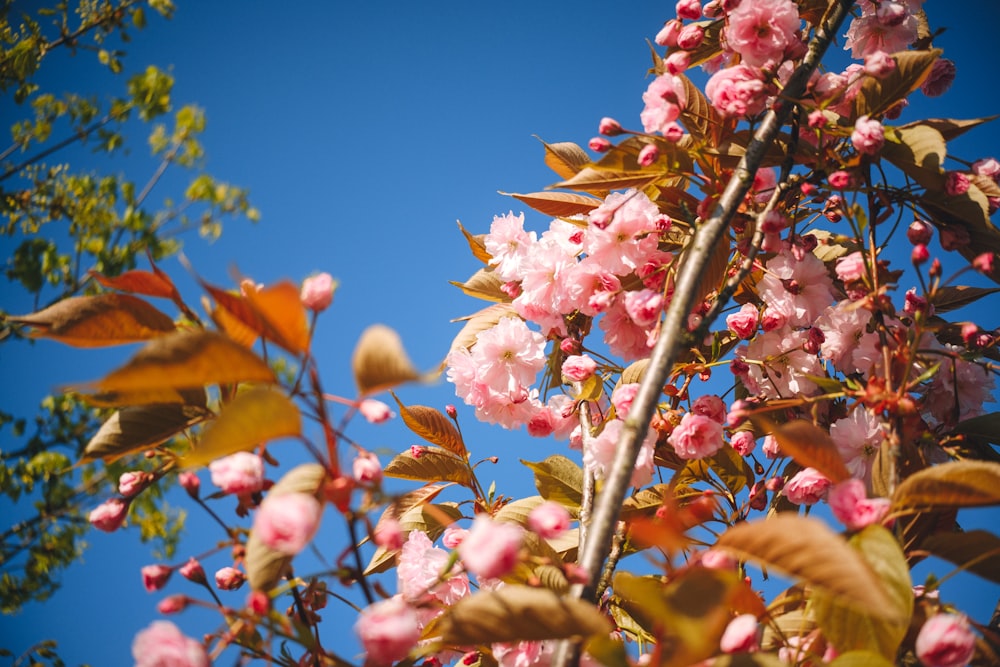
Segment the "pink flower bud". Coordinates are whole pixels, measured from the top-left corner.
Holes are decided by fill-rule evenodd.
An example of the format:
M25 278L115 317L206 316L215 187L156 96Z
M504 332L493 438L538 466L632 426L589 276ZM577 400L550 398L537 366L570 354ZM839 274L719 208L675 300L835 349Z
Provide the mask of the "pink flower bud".
M756 441L751 431L738 431L731 436L730 443L735 451L742 456L749 456L754 450L756 445Z
M996 181L1000 178L1000 161L991 157L978 160L972 164L971 170L974 174L986 177Z
M672 20L665 23L664 27L655 36L654 41L657 45L669 47L677 46L678 35L681 29L682 25L681 21L677 20Z
M854 130L851 136L852 143L856 150L860 153L868 155L874 155L878 153L884 144L884 131L881 122L874 119L870 119L866 114L857 119Z
M587 355L570 355L563 361L562 370L562 375L564 379L570 382L582 382L590 378L596 370L598 364L592 358Z
M978 271L985 274L988 274L992 272L994 267L994 254L991 252L985 252L975 257L972 262L972 266Z
M458 553L467 570L481 579L498 578L512 571L517 564L523 537L523 529L516 524L494 521L487 515L481 514L476 517L469 532L458 547Z
M467 529L452 525L445 530L442 536L442 544L449 549L455 549L459 546L469 533Z
M821 110L815 110L808 115L807 122L810 129L821 129L826 127L827 121L826 117Z
M205 584L207 580L204 570L200 563L193 557L189 559L190 560L178 569L181 575L190 581L200 584Z
M599 130L600 134L608 136L616 136L622 133L622 127L617 120L609 117L603 117L599 124Z
M136 634L132 644L132 653L136 667L144 667L170 665L174 667L209 667L211 661L203 644L199 641L184 635L174 624L167 621L155 621L145 629Z
M862 480L851 478L831 487L828 496L828 502L835 517L850 530L856 531L881 521L886 515L890 507L890 501L885 498L870 499L866 497L865 485Z
M601 137L594 137L589 140L588 145L590 149L596 152L601 153L607 152L611 148L612 144L608 140Z
M765 488L772 492L778 492L782 490L784 486L784 479L779 476L774 476L769 478L765 482Z
M752 614L743 614L733 619L727 626L720 640L720 649L726 654L753 652L759 648L757 637L757 633L759 625L756 617Z
M741 339L747 340L753 337L757 329L759 314L756 306L751 303L746 303L741 306L740 310L726 317L726 327Z
M365 484L379 484L383 476L383 469L377 457L373 454L369 452L361 452L354 460L352 466L353 477L360 483Z
M829 175L828 180L830 186L838 190L847 188L850 185L851 177L849 173L842 170L838 170Z
M756 482L751 489L748 500L749 506L753 510L761 511L767 507L767 493L760 482Z
M637 159L638 163L642 166L647 167L655 163L659 156L659 148L654 144L648 144L642 148Z
M678 0L675 6L675 10L679 19L685 19L696 20L701 18L702 12L701 5L699 0Z
M445 411L449 418L453 419L457 419L457 411L456 406L452 404L445 405Z
M919 265L924 263L929 259L930 255L929 250L925 244L918 244L913 247L911 254L911 262L915 265Z
M198 499L200 492L200 480L196 473L189 471L179 473L178 477L178 481L188 494L188 495L194 499Z
M967 193L970 186L970 182L968 176L964 173L956 171L950 171L946 172L945 191L949 196L959 196Z
M88 519L92 526L105 532L113 532L119 528L124 522L126 518L128 510L128 502L120 498L111 498L100 505L90 512Z
M664 67L669 74L676 75L686 71L690 65L690 53L687 51L676 51L668 55L664 62Z
M220 569L215 573L214 577L217 587L221 590L237 590L244 584L246 577L243 572L235 568L226 566Z
M933 229L929 223L923 220L915 219L909 226L906 233L908 239L913 245L921 244L925 245L931 241Z
M661 133L668 142L677 143L683 138L684 134L683 128L676 121L672 121L665 124L661 129Z
M264 616L270 611L271 605L271 600L267 593L262 591L251 591L248 595L246 605L253 615L260 616Z
M691 50L697 48L702 42L704 38L704 30L700 25L694 24L688 24L681 29L677 36L677 45L680 49L687 50Z
M546 501L531 510L528 517L528 527L542 538L549 539L558 537L570 529L570 515L564 506L554 501Z
M233 494L250 493L262 490L264 483L264 470L263 461L260 456L249 452L237 452L231 455L213 461L209 467L212 483L219 487L225 494Z
M143 489L150 477L145 472L139 471L124 472L120 477L118 483L118 489L120 494L127 498L131 498Z
M396 416L389 406L383 402L372 399L364 399L358 405L358 411L369 423L378 424L388 421Z
M691 412L697 414L705 416L721 424L725 424L727 412L726 406L722 399L716 395L712 394L701 395L691 406Z
M579 340L572 338L565 338L560 341L560 348L563 353L567 355L576 355L581 353L582 346Z
M718 570L735 570L739 563L728 553L719 549L710 549L702 552L700 561L702 566L709 569Z
M319 526L322 511L322 507L314 496L304 493L289 493L278 496L269 495L261 504L255 517L252 530L266 546L287 555L296 555L311 541Z
M173 571L173 568L159 564L152 565L141 567L141 572L144 588L149 592L153 592L161 589L168 581Z
M397 519L387 518L379 522L374 531L373 540L377 546L390 551L399 550L402 546L404 537L401 525Z
M365 664L375 666L387 666L404 659L417 644L420 638L421 626L416 610L409 606L402 597L398 596L374 603L362 611L354 627L366 654Z
M975 637L965 616L954 614L939 613L929 618L921 628L915 643L916 653L922 664L928 667L963 667L971 661L975 653Z
M187 607L189 600L187 596L181 595L172 595L160 601L157 605L158 612L166 615L181 612Z
M305 307L315 312L322 312L330 306L338 283L327 273L321 273L303 280L300 298Z

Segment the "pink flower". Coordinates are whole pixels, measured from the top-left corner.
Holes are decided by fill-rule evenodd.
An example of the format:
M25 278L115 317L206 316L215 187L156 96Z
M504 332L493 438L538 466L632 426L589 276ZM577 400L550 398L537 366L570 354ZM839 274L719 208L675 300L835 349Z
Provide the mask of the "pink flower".
M944 94L951 87L956 75L956 67L954 62L948 59L943 58L939 58L934 64L928 76L921 85L921 90L927 97L935 97Z
M838 278L845 282L852 282L862 280L865 276L866 262L864 256L859 250L838 259L835 269Z
M124 522L127 516L128 510L128 504L125 500L118 498L111 498L100 505L90 512L88 519L92 526L105 532L113 532L119 528Z
M571 382L582 382L593 376L598 364L592 358L587 355L570 355L563 361L562 368L562 374L563 378Z
M662 313L665 303L661 293L650 289L643 289L635 291L627 291L624 296L624 303L625 309L630 318L638 327L649 328L658 322Z
M868 155L874 155L878 153L884 144L884 131L882 125L878 120L871 119L866 114L857 119L851 138L852 144L858 152Z
M141 572L144 588L149 592L153 592L162 589L169 579L173 571L173 568L159 564L152 565L141 567Z
M564 506L554 501L546 501L531 510L528 517L528 527L542 538L549 539L558 537L570 529L570 515Z
M204 570L200 563L196 559L192 557L189 561L179 568L180 574L187 579L195 583L202 584L206 583L206 578Z
M231 494L251 493L262 490L264 482L264 470L263 461L260 456L249 452L239 452L213 461L209 467L212 483L221 488L224 493Z
M369 423L376 424L383 423L396 416L389 406L383 402L372 399L364 399L358 405L358 411Z
M515 524L494 521L486 515L478 515L474 521L469 533L458 547L458 553L467 570L481 579L499 578L513 570L518 561L523 538L523 530Z
M236 590L243 586L246 579L245 575L239 570L235 568L227 566L219 569L214 575L216 586L221 590Z
M846 35L845 50L851 50L852 58L859 59L877 51L892 53L904 50L917 39L917 29L918 25L916 17L908 13L889 22L884 22L873 10L872 5L868 5L862 15L853 19Z
M374 543L379 547L391 551L399 550L403 544L404 535L402 527L399 521L390 517L386 517L377 524L374 530L373 539Z
M168 621L154 621L151 625L137 634L132 642L132 654L135 661L135 667L209 667L210 660L203 645L199 642L182 634L176 625Z
M705 416L721 424L726 422L727 411L726 406L721 398L713 394L701 395L692 405L691 410L692 413Z
M916 640L915 647L917 656L926 667L963 667L971 661L975 653L975 637L965 616L955 614L939 613L928 619L921 628Z
M305 279L302 285L300 297L302 302L305 307L315 312L322 312L331 305L337 284L330 274L324 272Z
M896 64L892 56L884 51L875 51L866 55L864 67L866 73L877 78L883 78L893 72L896 68Z
M659 148L654 144L647 144L641 149L637 159L638 164L642 166L647 167L655 163L659 156Z
M253 523L253 531L265 545L287 555L296 555L311 541L319 526L322 510L322 506L314 496L304 493L289 493L277 496L270 495L261 503Z
M124 472L120 477L118 483L118 489L120 494L128 499L133 496L143 489L148 479L152 478L147 473L140 471Z
M514 317L505 317L491 328L479 333L472 351L473 359L478 367L480 380L497 391L513 392L533 384L537 374L545 365L545 337L529 329L522 319Z
M749 652L754 652L759 648L757 638L758 622L756 617L752 614L743 614L733 619L727 626L720 640L720 649L726 654Z
M200 492L200 480L196 473L189 471L183 471L178 476L178 481L191 498L198 499Z
M730 443L735 451L742 456L749 456L755 449L756 442L752 431L738 431L731 436Z
M832 283L824 263L811 253L805 254L799 260L791 251L783 251L767 262L767 271L760 281L760 295L768 307L786 316L788 325L795 327L811 325L825 310L832 300Z
M736 570L739 564L737 560L728 553L722 550L710 548L702 552L700 562L702 566L708 569L719 570Z
M724 444L722 426L720 422L700 414L689 412L683 416L680 423L669 436L668 441L680 458L687 459L701 459L715 454Z
M731 314L726 317L726 325L735 335L744 340L752 338L756 332L758 323L759 315L757 307L751 303L746 303L735 313Z
M522 268L531 246L537 240L534 232L525 232L523 228L524 220L523 214L516 216L510 211L507 215L494 217L489 234L484 239L485 248L492 258L490 264L501 279L505 281L519 280L522 274Z
M624 420L628 415L630 407L640 387L640 383L623 383L614 388L611 398L611 402L615 409L615 413L618 418Z
M949 171L946 173L945 188L945 192L950 196L959 196L967 193L970 186L970 182L968 176L964 173L956 171Z
M886 515L890 507L890 501L885 498L868 499L864 482L859 479L851 478L831 487L828 496L828 502L835 517L850 530L856 531L881 521Z
M839 170L832 173L828 176L828 181L831 187L837 189L844 189L850 186L851 182L851 176L849 172L841 170Z
M678 0L675 6L675 10L679 19L698 20L702 15L700 0Z
M677 120L686 105L686 92L682 80L675 75L663 74L654 79L643 94L642 98L645 106L640 116L645 131L649 133L661 132L672 122Z
M606 479L614 460L618 442L624 422L618 418L605 423L604 428L596 438L589 438L584 448L583 464L598 479ZM636 487L646 486L652 479L654 468L654 448L656 440L656 431L648 429L639 452L630 482L631 486Z
M691 50L696 48L700 45L704 38L704 31L703 27L697 24L688 24L681 29L677 36L677 47L684 50Z
M379 484L383 477L383 469L376 455L370 452L360 452L353 461L352 466L352 472L355 480L363 484Z
M993 272L995 255L991 252L986 252L978 255L972 260L971 265L978 271L985 274Z
M398 557L397 578L398 589L405 599L411 601L419 601L429 596L446 605L450 605L469 594L469 582L467 576L456 569L447 570L450 558L449 553L440 548L434 547L427 535L418 530L413 530L409 534Z
M770 68L775 66L783 60L786 52L802 47L798 33L801 23L796 4L791 0L755 0L751 2L743 2L729 12L728 23L724 33L727 46L741 56L744 63L752 66Z
M792 477L784 486L783 491L784 495L793 503L801 505L812 505L822 499L831 485L831 481L814 468L805 468Z
M769 434L764 437L762 447L762 451L767 459L774 459L784 455L780 448L780 445L777 440L773 435Z
M591 150L600 153L607 152L613 146L610 142L602 137L594 137L589 140L588 145Z
M453 525L446 528L442 536L442 544L449 549L456 549L468 534L469 530Z
M709 80L705 89L706 94L714 107L724 116L738 117L759 114L764 108L767 96L767 91L759 70L744 64L740 64L717 71Z
M991 157L978 160L972 164L971 169L974 174L986 177L996 181L1000 178L1000 161Z
M405 658L417 644L420 638L421 630L416 610L404 601L400 596L374 603L362 611L355 624L354 629L364 648L367 658L365 664L377 666L390 665Z

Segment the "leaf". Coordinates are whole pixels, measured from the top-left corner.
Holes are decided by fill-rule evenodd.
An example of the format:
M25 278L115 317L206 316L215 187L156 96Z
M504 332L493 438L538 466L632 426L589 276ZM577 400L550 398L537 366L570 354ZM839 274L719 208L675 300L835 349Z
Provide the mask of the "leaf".
M519 585L507 585L497 590L479 592L464 598L445 610L438 627L444 642L449 645L469 645L570 638L610 633L612 626L606 617L593 604L572 598L563 598L550 590Z
M524 498L515 500L503 506L492 516L495 521L514 523L523 526L528 526L528 518L531 511L546 501L540 496L531 496Z
M108 464L130 453L152 448L188 428L203 421L212 414L202 406L177 404L156 404L127 408L117 411L105 422L87 444L81 457L80 463L101 459Z
M139 270L131 270L114 277L109 277L95 271L89 271L88 275L92 277L102 286L106 288L134 294L171 299L179 296L176 288L170 279L165 274Z
M823 591L815 591L809 605L824 635L839 651L862 650L873 651L893 660L907 632L914 605L914 599L907 561L894 536L882 526L874 525L866 528L849 539L850 545L860 553L883 585L892 606L892 613L886 617L880 609L877 613L851 606L849 601Z
M715 547L732 552L738 556L778 570L850 602L857 609L867 610L881 618L894 619L897 613L891 598L873 570L841 536L835 533L820 520L786 513L779 513L765 520L741 523L729 529L719 537Z
M864 115L876 116L884 112L918 88L926 78L937 59L943 53L939 48L925 51L905 51L893 53L892 56L896 62L896 67L889 75L879 78L868 76L863 78L861 87L854 101L854 118Z
M983 252L1000 253L1000 232L989 218L989 202L981 190L972 184L964 195L949 196L942 190L927 190L918 202L933 223L940 228L952 226L964 228L970 237L970 242L959 248L959 253L970 261ZM1000 263L996 263L993 270L988 275L991 280L1000 283Z
M880 654L870 651L849 651L839 655L829 664L829 667L893 667L895 663Z
M301 434L301 417L298 407L283 393L266 387L258 387L241 393L223 407L218 417L207 427L195 447L181 460L184 467L200 467L217 459L241 451L247 451L272 440L284 437L294 437Z
M274 587L288 569L293 557L270 548L259 539L255 531L251 530L246 545L246 554L244 563L250 585L254 591L266 591ZM326 479L326 469L321 465L312 463L297 466L284 475L268 492L268 497L275 497L295 493L305 493L318 497Z
M696 144L714 143L713 139L715 132L722 125L722 120L718 113L698 87L684 74L677 75L683 83L686 95L687 102L681 113L680 119Z
M582 503L583 471L576 463L561 455L553 455L540 462L531 462L521 459L522 463L534 472L535 485L542 497L546 499L558 502L572 509L579 509Z
M907 128L916 125L920 125L930 127L938 131L945 140L949 141L980 125L994 120L1000 116L995 115L986 117L965 120L949 119L925 119L900 127Z
M361 395L373 394L409 381L420 379L421 375L416 371L404 349L399 335L392 329L383 325L372 325L363 332L355 348L352 359L352 367L356 384Z
M983 439L989 442L996 444L1000 443L1000 413L990 413L962 421L955 426L953 432Z
M932 302L936 312L946 312L960 308L973 303L984 297L1000 292L1000 288L984 288L969 286L945 286L936 288Z
M410 533L415 530L426 534L431 541L436 540L448 525L463 517L461 511L454 503L428 504L426 500L411 507L401 514L393 517L398 520L404 541ZM388 551L381 546L373 555L364 572L366 576L372 574L384 572L395 564L397 555L396 551ZM430 498L435 496L448 485L438 485L435 492ZM383 514L379 521L380 524L387 516L391 516L389 508Z
M750 418L759 431L772 434L779 444L783 453L792 458L802 466L815 468L835 484L850 478L850 474L839 451L827 432L804 419L799 419L780 425L776 425L765 417L758 415Z
M245 382L275 383L276 379L272 371L262 359L221 334L208 331L179 331L150 341L124 365L89 386L99 393L123 394L145 394L149 396L177 396L176 390L202 387L206 385Z
M500 194L511 196L545 215L556 217L569 217L577 215L585 215L602 204L601 200L595 198L573 193L553 192L540 192L524 194L500 192Z
M176 330L172 319L145 301L131 295L110 293L93 296L69 297L39 312L27 315L9 317L7 321L33 327L32 336L49 338L77 347L96 347L118 345L158 338Z
M662 177L662 171L651 169L647 170L621 171L602 169L591 167L585 167L570 178L549 186L551 188L560 188L578 190L589 192L600 193L612 190L632 188L642 189Z
M932 189L939 189L943 188L945 178L943 170L943 166L947 153L946 141L936 129L922 125L912 125L907 127L891 128L884 133L887 140L880 155L890 162L925 188Z
M397 396L392 392L393 397L400 409L400 413L406 426L418 436L431 443L442 447L463 458L468 454L460 434L449 418L438 410L431 407L418 405L414 406L404 406Z
M467 322L453 340L449 350L454 350L458 348L470 348L476 341L479 333L494 327L503 317L520 317L510 303L499 303L487 307L463 319Z
M479 270L463 283L455 281L448 281L453 285L460 288L466 295L485 300L502 303L511 301L510 297L501 288L503 283L491 268L485 268Z
M248 290L245 297L264 325L261 335L294 354L302 354L309 351L310 340L308 316L301 299L299 287L288 281L283 281L258 290Z
M414 456L411 450L406 450L395 456L385 467L383 472L387 476L397 478L428 482L439 482L450 481L471 488L472 480L471 474L467 461L444 449L436 447L421 447L419 456Z
M965 532L942 532L931 535L923 540L920 547L943 559L953 563L963 569L995 583L1000 583L1000 538L984 529Z
M570 142L563 142L552 144L548 144L542 141L545 151L545 163L562 178L567 179L571 178L591 161L584 150L574 143Z
M461 232L465 238L474 257L488 265L493 258L486 249L481 235L477 236L472 234L466 230L460 221L457 223Z
M647 369L651 361L648 359L641 359L632 363L622 371L620 383L625 384L640 383L644 377Z
M891 512L906 510L933 509L937 510L947 507L974 507L1000 504L1000 464L980 461L955 461L929 467L912 474L901 482L893 494Z
M754 474L748 463L730 446L724 446L720 451L710 457L683 462L683 467L676 476L674 483L678 485L692 485L697 482L709 479L709 471L713 472L726 486L734 495L744 488L753 484Z

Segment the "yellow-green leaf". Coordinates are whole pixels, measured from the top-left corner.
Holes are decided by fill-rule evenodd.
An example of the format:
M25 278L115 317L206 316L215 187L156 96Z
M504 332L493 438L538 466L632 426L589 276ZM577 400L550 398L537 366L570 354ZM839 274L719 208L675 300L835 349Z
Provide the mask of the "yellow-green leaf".
M956 461L933 466L919 471L903 480L896 489L892 499L892 511L931 509L942 509L948 507L974 507L1000 504L1000 464L981 461Z
M365 395L388 389L403 383L420 379L421 375L414 367L403 347L400 337L393 329L383 325L372 325L363 332L355 348L352 359L352 367L356 384L360 394Z
M540 462L531 462L521 459L522 463L534 472L535 485L542 497L546 499L558 502L572 509L579 509L582 503L583 471L576 463L561 455L553 455Z
M87 444L81 458L82 463L102 458L107 464L127 454L154 447L186 429L208 418L212 414L202 406L175 404L159 404L130 407L117 411L105 422Z
M827 432L808 421L799 419L780 425L776 425L765 417L756 415L752 420L756 428L764 433L771 433L779 444L783 453L791 457L802 466L814 468L836 484L851 477L839 451Z
M118 345L158 338L176 330L172 319L145 301L132 295L108 293L95 296L70 297L34 314L8 317L8 321L33 327L32 336L49 338L76 347L96 347Z
M301 434L301 416L297 407L284 393L268 388L260 387L243 392L223 407L218 417L207 427L195 446L183 459L182 464L187 467L203 466L218 458L242 451L247 451L272 440L284 437L293 437Z
M601 611L590 603L575 599L562 597L550 590L518 585L508 585L493 591L481 591L460 600L446 610L438 627L444 643L450 645L470 645L583 637L609 633L613 627Z
M881 618L896 619L899 615L892 598L869 564L841 536L834 532L820 520L786 513L779 513L765 520L741 523L729 529L719 537L715 547L729 551L740 557L777 570L849 602L854 608L865 610Z
M849 651L839 655L829 664L829 667L893 667L896 663L877 653L870 651Z
M400 409L400 414L408 428L420 437L432 444L440 446L464 458L467 453L462 437L450 419L438 410L432 407L419 405L405 406L394 393L392 395Z
M947 151L946 142L939 132L932 127L921 125L913 125L905 127L888 129L885 134L886 140L881 153L883 157L924 187L930 189L942 189L944 184L943 166Z
M384 468L384 474L390 477L428 482L441 482L450 481L471 488L471 474L468 464L465 460L446 450L438 447L420 447L419 453L415 456L412 450L407 450L395 456Z

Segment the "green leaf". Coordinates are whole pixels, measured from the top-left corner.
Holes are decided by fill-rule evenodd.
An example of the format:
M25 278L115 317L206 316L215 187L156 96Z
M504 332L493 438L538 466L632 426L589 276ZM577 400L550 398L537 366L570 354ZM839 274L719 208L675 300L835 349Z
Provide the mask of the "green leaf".
M534 472L535 485L542 497L546 499L558 502L571 509L578 510L582 504L583 470L575 463L562 455L553 455L540 462L531 462L521 459L522 463Z
M497 590L478 592L464 598L445 610L438 628L444 643L450 645L470 645L584 637L600 634L608 634L613 627L601 611L590 603L575 599L562 597L550 590L518 585L507 585Z
M443 482L450 481L471 488L472 482L471 473L467 462L447 450L437 447L421 447L418 455L414 456L412 450L406 450L395 456L384 468L384 474L390 477L427 482Z
M901 482L893 494L891 512L926 509L939 510L948 507L976 507L1000 504L1000 464L980 461L956 461L933 466L914 473Z
M440 446L463 458L468 454L461 435L448 417L436 409L431 407L418 405L414 406L405 406L394 393L390 393L399 407L401 416L406 426L417 435L432 444Z

